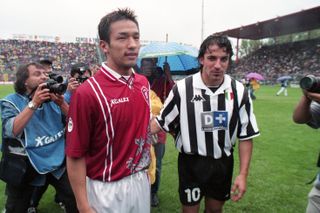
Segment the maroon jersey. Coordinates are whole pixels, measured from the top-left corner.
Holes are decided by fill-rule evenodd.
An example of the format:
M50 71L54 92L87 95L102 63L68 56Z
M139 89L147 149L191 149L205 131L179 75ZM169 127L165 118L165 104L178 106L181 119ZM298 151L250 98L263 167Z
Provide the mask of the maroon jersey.
M66 147L66 155L73 158L86 157L86 162L87 176L92 179L103 181L114 181L137 172L148 167L150 160L149 124L150 116L149 85L147 79L143 76L138 74L134 74L127 80L109 68L104 64L99 71L92 77L86 81L76 90L72 96L69 112L68 121Z

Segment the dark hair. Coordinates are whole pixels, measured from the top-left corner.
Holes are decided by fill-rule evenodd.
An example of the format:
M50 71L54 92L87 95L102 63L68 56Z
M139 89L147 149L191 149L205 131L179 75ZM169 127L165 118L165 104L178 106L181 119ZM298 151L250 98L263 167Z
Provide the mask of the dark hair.
M23 95L25 94L27 90L25 86L25 83L26 81L29 77L29 68L30 66L34 66L37 68L39 68L44 69L44 68L41 64L33 62L28 64L23 64L19 66L17 71L16 74L16 80L14 84L14 88L16 93Z
M216 45L220 48L225 48L227 53L229 54L229 65L231 62L231 57L233 56L233 52L231 43L227 36L221 35L210 35L203 41L200 47L199 53L198 56L198 60L203 57L205 53L209 47L210 46L215 44ZM202 67L202 65L200 65L200 70Z
M98 27L98 31L100 40L102 40L108 43L109 45L110 41L110 28L111 24L117 21L125 20L129 20L135 23L139 30L139 25L136 19L136 16L133 11L128 8L123 8L125 9L119 9L110 13L106 15L101 19L99 24Z
M51 60L47 59L41 59L39 62L39 64L43 65L52 66L53 62Z

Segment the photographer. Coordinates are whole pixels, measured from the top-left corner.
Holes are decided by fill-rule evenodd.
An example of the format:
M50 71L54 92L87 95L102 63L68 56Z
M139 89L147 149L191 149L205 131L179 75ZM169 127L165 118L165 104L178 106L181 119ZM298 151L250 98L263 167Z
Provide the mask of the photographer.
M67 91L64 96L65 99L67 103L70 103L71 98L73 91L75 91L80 85L82 83L93 75L91 71L87 65L83 63L79 63L77 64L72 65L70 73L70 77L71 76L68 81L68 86Z
M0 101L2 125L3 129L2 136L2 156L0 166L0 177L6 184L6 188L7 200L5 206L6 212L24 213L27 211L32 194L34 186L42 186L47 181L55 187L65 202L67 212L77 212L75 199L70 186L65 168L63 164L65 156L64 151L65 147L64 130L63 120L68 111L69 106L64 100L62 95L51 93L51 86L48 85L44 67L40 64L36 63L28 63L30 64L20 66L16 74L16 81L14 85L15 93L9 95Z
M320 94L318 93L310 92L306 90L303 90L303 94L299 102L294 111L293 116L293 120L295 123L302 124L306 124L313 128L319 128L320 126ZM319 175L318 175L315 182L313 187L310 192L308 196L308 205L306 211L308 213L316 213L320 212L320 188Z

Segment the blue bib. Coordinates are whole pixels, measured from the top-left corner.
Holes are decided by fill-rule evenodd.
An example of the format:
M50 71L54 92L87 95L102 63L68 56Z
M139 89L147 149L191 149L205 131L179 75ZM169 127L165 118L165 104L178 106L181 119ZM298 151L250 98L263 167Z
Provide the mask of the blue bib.
M65 152L64 126L62 122L62 113L60 109L54 102L50 101L50 102L45 103L33 113L33 115L23 130L25 136L20 139L26 151L28 156L31 163L38 173L45 174L53 171L61 167L64 160L65 155L64 150ZM29 101L26 97L18 94L10 94L1 101L6 101L10 103L17 109L19 113L24 110L27 105Z

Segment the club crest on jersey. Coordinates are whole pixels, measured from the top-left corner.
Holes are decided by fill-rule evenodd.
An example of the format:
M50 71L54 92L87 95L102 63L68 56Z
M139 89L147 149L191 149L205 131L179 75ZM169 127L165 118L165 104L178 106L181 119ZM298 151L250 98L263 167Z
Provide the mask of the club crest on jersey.
M195 94L191 100L191 102L202 102L206 100L199 94Z
M227 130L228 128L228 112L226 111L215 111L211 112L202 112L201 115L201 127L203 131L223 130Z
M73 122L71 117L69 117L68 123L67 127L69 133L70 132L73 130Z
M150 101L149 100L149 91L144 85L141 89L141 92L147 104L149 105Z

